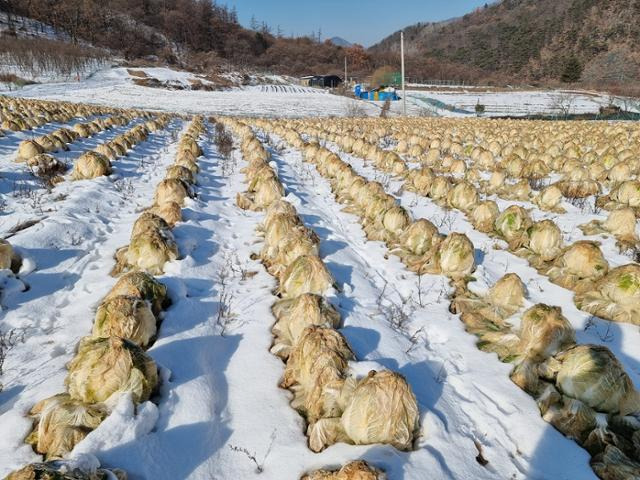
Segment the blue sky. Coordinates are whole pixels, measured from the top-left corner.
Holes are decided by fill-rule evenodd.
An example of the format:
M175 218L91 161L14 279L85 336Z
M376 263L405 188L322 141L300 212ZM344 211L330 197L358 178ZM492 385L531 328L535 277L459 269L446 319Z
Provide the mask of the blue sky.
M285 35L304 35L321 29L323 38L339 36L349 41L369 46L403 27L419 22L438 21L462 15L492 0L311 0L218 0L218 3L236 7L240 23L249 27L252 15L260 22L264 21L272 27L275 33L278 24Z

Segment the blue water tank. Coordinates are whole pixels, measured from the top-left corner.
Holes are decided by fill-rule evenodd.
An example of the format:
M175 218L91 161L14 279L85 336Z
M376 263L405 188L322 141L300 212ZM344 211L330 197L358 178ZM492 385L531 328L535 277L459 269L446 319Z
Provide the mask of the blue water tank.
M382 101L390 100L391 101L395 101L399 99L396 93L397 92L389 91L381 91L379 95L379 100Z

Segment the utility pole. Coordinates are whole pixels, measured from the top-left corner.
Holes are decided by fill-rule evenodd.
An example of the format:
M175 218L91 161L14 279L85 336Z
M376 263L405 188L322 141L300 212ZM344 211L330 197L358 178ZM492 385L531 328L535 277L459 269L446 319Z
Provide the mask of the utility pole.
M344 83L347 87L348 86L347 67L347 58L345 55L344 62Z
M402 89L403 111L403 115L405 116L407 115L406 102L405 73L405 69L404 48L404 33L405 32L401 31L401 75Z

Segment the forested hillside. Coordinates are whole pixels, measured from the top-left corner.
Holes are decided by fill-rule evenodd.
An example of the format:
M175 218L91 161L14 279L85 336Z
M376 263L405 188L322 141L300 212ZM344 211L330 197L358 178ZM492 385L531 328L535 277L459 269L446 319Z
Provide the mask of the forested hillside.
M74 40L80 40L121 53L129 60L154 56L161 62L201 70L228 65L237 68L258 68L286 74L336 73L341 72L345 54L350 58L354 69L368 69L367 58L362 47L355 46L344 48L329 41L323 42L311 37L288 38L263 23L257 23L249 29L241 26L233 9L204 0L8 0L0 3L2 10L39 20L67 33Z
M493 4L489 4L461 18L441 23L419 23L405 29L408 50L412 58L410 64L415 75L448 77L452 72L467 80L482 79L505 83L539 82L544 83L581 81L587 85L602 86L630 86L636 79L639 72L640 20L640 0L504 0ZM381 54L398 51L399 45L399 31L372 47L371 51Z
M408 55L407 70L409 78L462 80L472 83L557 85L562 83L629 92L633 92L640 69L640 0L503 0L485 6L458 19L437 23L419 23L405 29ZM341 46L311 35L294 38L283 36L280 31L256 20L248 29L239 24L235 10L208 0L0 0L2 10L41 21L68 35L74 42L81 40L123 55L128 60L144 59L197 71L254 69L292 75L342 73L345 55L348 59L351 74L360 79L367 77L378 67L389 65L395 68L399 62L399 31L367 50L359 46Z

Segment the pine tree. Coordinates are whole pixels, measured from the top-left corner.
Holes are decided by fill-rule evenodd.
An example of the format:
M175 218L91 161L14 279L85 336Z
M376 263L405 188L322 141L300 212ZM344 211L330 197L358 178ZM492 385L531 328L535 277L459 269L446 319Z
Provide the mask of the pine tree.
M561 81L567 83L573 83L579 81L581 77L583 68L580 62L575 56L572 56L567 59L563 70L561 76Z

